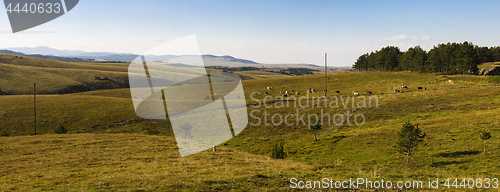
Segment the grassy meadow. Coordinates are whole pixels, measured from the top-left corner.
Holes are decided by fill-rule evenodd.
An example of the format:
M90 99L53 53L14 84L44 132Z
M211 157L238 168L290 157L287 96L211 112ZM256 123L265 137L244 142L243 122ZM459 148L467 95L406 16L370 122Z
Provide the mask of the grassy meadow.
M5 95L0 95L0 132L7 136L0 137L0 191L161 191L290 191L290 179L307 180L365 178L376 180L408 181L421 180L426 184L429 178L442 180L448 178L500 178L500 86L493 86L500 82L495 77L460 75L441 75L406 72L344 72L328 74L328 95L337 96L315 106L296 107L292 96L282 103L276 102L285 90L301 93L293 97L307 96L310 101L322 101L324 76L320 74L297 76L287 76L258 71L234 72L242 77L246 97L248 106L249 124L239 135L219 146L215 153L211 149L185 157L180 157L169 120L142 120L135 114L127 84L127 64L69 63L32 58L12 59L12 55L0 55L0 88ZM322 114L345 114L351 112L363 116L364 123L360 126L325 124L316 132L317 142L307 125L272 124L270 118L264 123L264 112L283 116L290 114L288 122L297 122L301 115ZM394 149L398 131L406 121L417 125L427 136L412 158L409 167L405 167L402 158ZM37 95L37 135L33 135L33 109L32 82L35 78L45 79L36 83L43 95ZM286 159L271 159L270 154L272 145L283 141ZM493 135L487 142L487 153L483 155L483 141L478 137L483 128ZM378 98L372 106L358 107L358 102L363 98ZM57 126L63 126L69 131L65 134L54 134ZM90 77L107 77L113 81L96 80ZM73 91L72 87L88 87L92 88ZM306 94L309 88L317 89L316 93ZM256 104L265 101L270 107ZM353 97L353 92L359 92L361 96ZM439 190L449 191L441 184ZM400 89L401 85L407 85L409 89ZM274 90L265 90L270 85ZM417 90L419 86L428 90Z

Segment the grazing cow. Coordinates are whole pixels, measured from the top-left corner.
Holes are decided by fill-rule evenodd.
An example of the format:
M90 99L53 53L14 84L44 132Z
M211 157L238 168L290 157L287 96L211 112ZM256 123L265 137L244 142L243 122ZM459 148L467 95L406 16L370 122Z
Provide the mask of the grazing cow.
M353 92L353 95L359 95L359 93L357 92Z
M288 94L288 91L285 91L285 94Z
M295 91L293 89L289 92L293 93Z
M299 95L300 95L300 92L297 92L294 94Z
M283 94L282 96L283 98L288 97L288 94Z
M417 87L417 90L422 90L424 88L422 87Z
M338 91L335 92L340 94L340 91L336 90Z
M448 80L448 83L453 84L454 84L454 81L452 80Z
M399 90L394 90L395 94L396 93L402 92Z
M409 88L405 85L402 85L401 88L405 88L403 89Z
M365 93L369 95L373 93L374 92L368 91Z
M317 91L313 88L312 91L315 92Z
M323 92L327 92L327 89L324 89Z
M267 90L273 90L273 87L267 87Z
M270 93L266 92L264 93L267 95Z

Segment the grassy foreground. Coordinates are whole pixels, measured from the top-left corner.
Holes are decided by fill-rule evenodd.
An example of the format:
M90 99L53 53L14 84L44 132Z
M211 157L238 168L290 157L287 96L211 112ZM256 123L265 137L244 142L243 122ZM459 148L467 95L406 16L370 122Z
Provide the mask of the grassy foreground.
M72 134L70 135L47 135L1 138L0 143L1 160L0 165L0 190L5 191L17 190L22 191L103 191L115 190L134 191L206 191L253 190L286 189L288 180L291 176L314 174L313 167L289 160L273 160L266 156L254 155L224 147L220 147L217 152L205 151L181 159L175 146L175 140L171 137L130 134Z

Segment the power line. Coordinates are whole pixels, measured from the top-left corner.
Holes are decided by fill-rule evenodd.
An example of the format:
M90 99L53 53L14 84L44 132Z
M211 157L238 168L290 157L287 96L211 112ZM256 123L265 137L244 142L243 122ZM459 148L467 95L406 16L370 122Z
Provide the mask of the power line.
M325 99L327 96L327 53L325 53L325 87L324 91L325 95Z
M36 127L37 129L36 124L37 124L36 121L36 83L34 83L34 88L33 92L34 96L34 133L35 135L37 134Z

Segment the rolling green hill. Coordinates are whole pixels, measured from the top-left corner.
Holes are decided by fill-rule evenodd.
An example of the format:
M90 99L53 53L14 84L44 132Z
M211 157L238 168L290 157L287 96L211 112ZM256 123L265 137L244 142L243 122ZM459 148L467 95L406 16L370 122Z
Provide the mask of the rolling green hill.
M30 136L33 132L33 97L29 95L0 95L0 132L12 135L0 138L1 167L0 190L96 190L100 191L125 189L136 190L223 190L290 190L289 180L293 177L303 180L319 180L326 178L342 180L360 177L375 180L421 180L425 183L431 178L499 178L500 168L497 163L500 158L500 89L495 78L482 76L425 74L406 72L345 72L328 74L328 94L335 97L327 99L327 105L297 107L292 104L301 96L308 96L307 101L322 101L324 76L320 74L290 77L268 76L264 74L241 73L249 77L243 84L247 101L249 115L254 111L254 116L249 116L249 125L242 133L221 145L218 152L207 151L186 157L179 158L168 121L154 121L140 119L135 115L130 97L130 91L126 88L97 90L66 94L37 96L38 112L37 132L42 135ZM86 68L73 63L56 62L40 63L49 67L40 67L19 61L19 64L4 64L10 67L10 74L21 73L50 77L56 74L70 78L77 76L75 71L99 72L111 79L112 74L122 75L122 64L89 64ZM267 125L263 123L264 111L270 114L291 115L288 120L295 123L301 115L320 114L352 114L350 119L362 114L365 122L362 126L325 124L316 133L318 141L313 141L314 134L306 124L292 125L281 124L272 125L268 116ZM411 161L409 168L405 168L401 158L393 148L397 137L396 133L406 121L417 124L427 135L423 145L419 147ZM288 155L285 160L276 160L268 158L273 144L281 141L285 143L284 149ZM492 133L492 138L487 141L487 153L482 155L483 141L479 139L479 134L484 128ZM356 105L363 98L377 98L378 105L364 107ZM290 95L284 103L276 102L284 92L293 90L301 95ZM48 85L45 90L59 90L54 88L72 81L67 80ZM55 135L54 130L61 125L68 129L68 134ZM14 82L0 77L1 86ZM305 91L311 88L319 91L308 95ZM265 101L270 107L253 105ZM273 91L265 90L268 86L274 87ZM340 102L340 106L334 108L335 101ZM360 96L353 97L353 92L359 92ZM400 85L407 85L408 89L402 89ZM23 90L12 86L11 90ZM351 99L347 105L343 99ZM251 92L261 92L257 96ZM280 105L288 103L289 107Z
M129 86L128 77L128 63L80 63L66 62L22 56L11 55L7 54L0 54L0 94L9 95L16 95L33 94L33 84L37 82L37 94L62 94L109 89L126 88ZM236 72L243 79L256 79L278 77L285 75L262 71L249 71L247 72ZM208 69L208 71L222 71L220 70Z
M33 94L33 84L37 82L37 92L40 94L59 94L86 91L106 89L124 88L128 86L127 70L128 64L79 63L73 63L37 58L16 56L5 54L0 54L0 89L3 94Z

